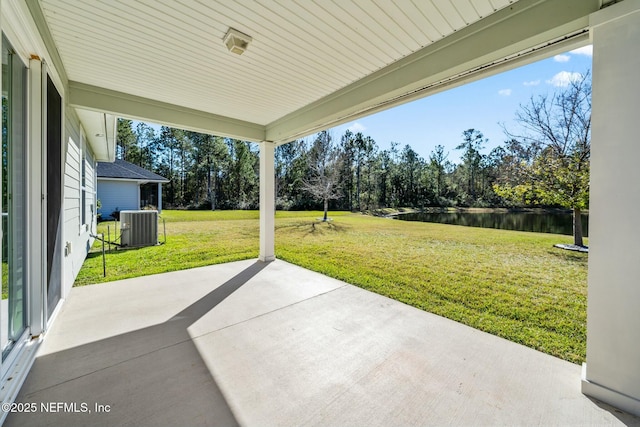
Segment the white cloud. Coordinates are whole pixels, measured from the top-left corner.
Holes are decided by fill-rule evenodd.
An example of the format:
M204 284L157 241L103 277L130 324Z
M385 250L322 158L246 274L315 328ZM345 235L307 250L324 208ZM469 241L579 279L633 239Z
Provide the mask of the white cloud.
M352 132L354 133L363 132L367 128L358 122L353 122L347 129Z
M558 87L564 87L568 86L571 82L576 81L582 78L582 76L580 73L576 72L561 71L548 80L546 80L546 83Z
M555 55L553 58L555 62L559 62L562 63L567 62L570 60L570 56L568 55L561 54L559 55Z
M538 80L527 81L523 82L523 85L526 86L536 86L540 84L540 79L536 79Z
M570 51L570 53L578 55L592 56L593 54L593 49L592 45L590 45Z
M510 96L512 92L512 90L510 89L503 89L498 91L498 94L502 96Z

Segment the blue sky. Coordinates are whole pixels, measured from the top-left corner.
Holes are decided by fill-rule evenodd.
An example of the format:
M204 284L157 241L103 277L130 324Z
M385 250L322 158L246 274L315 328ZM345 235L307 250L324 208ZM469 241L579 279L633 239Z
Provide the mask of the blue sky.
M422 157L427 158L436 145L443 145L451 161L458 162L461 152L454 149L462 140L461 134L465 130L472 128L479 130L489 139L484 152L488 153L490 149L502 144L506 138L499 123L504 123L508 129L518 130L517 123L513 120L520 104L526 104L531 97L546 93L550 94L566 85L570 79L591 69L592 57L592 48L588 46L484 79L452 89L345 124L332 129L333 137L339 140L346 130L359 131L375 140L380 149L388 149L392 141L399 143L401 148L408 144Z

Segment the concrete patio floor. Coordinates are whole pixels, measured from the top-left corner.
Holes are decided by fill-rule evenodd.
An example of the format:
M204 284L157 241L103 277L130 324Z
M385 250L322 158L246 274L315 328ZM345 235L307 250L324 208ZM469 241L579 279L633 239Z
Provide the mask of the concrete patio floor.
M279 260L267 264L250 260L73 289L42 346L17 401L38 403L37 413L9 414L5 426L107 426L276 426L539 425L640 425L640 419L589 399L580 393L581 367ZM56 413L42 413L41 402L60 410Z

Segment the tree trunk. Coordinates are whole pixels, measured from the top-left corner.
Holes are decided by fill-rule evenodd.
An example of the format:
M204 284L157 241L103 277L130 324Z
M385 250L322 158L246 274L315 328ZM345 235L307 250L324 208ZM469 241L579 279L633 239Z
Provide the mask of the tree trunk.
M581 210L578 208L573 208L573 227L574 245L580 246L584 246L583 241L583 234L581 216Z
M360 164L358 160L358 162L356 172L356 196L357 210L361 212L360 192L360 182L361 184L360 175Z
M170 196L171 204L175 206L175 189L174 184L173 157L173 150L171 149L169 157L169 165L170 187Z
M328 198L325 198L324 201L324 211L323 222L326 222L328 219L328 200L329 202Z
M207 156L207 180L206 195L207 201L211 203L211 208L213 211L213 205L211 202L212 198L211 196L212 192L211 183L211 160L208 154Z

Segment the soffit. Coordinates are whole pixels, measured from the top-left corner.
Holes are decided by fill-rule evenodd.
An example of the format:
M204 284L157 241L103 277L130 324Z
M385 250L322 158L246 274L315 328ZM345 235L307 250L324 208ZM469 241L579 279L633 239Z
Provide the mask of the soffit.
M345 87L510 5L512 0L356 0L352 1L270 0L203 0L40 0L40 6L69 80L165 103L265 126ZM230 26L254 38L248 49L242 56L230 53L221 41Z

